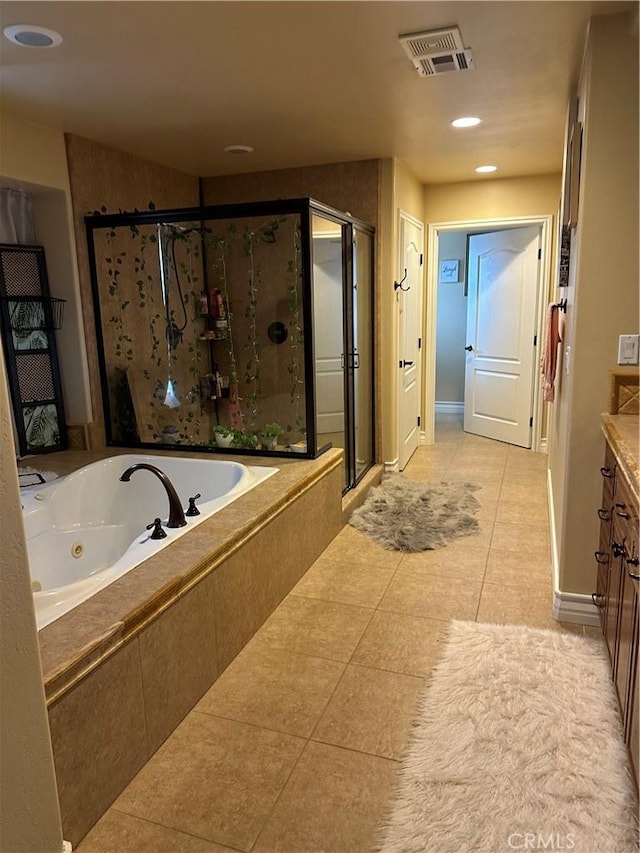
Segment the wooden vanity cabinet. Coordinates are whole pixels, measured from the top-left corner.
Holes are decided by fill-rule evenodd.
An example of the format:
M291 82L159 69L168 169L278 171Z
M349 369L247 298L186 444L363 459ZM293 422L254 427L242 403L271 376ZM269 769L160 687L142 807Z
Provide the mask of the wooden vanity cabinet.
M627 481L617 465L611 447L607 445L604 464L601 470L603 477L603 498L598 513L601 522L599 547L595 554L598 570L596 591L593 595L593 601L599 609L601 624L611 663L613 679L623 721L625 740L629 748L632 765L637 786L639 758L638 705L639 701L638 676L639 619L638 596L639 555L638 546L638 506Z

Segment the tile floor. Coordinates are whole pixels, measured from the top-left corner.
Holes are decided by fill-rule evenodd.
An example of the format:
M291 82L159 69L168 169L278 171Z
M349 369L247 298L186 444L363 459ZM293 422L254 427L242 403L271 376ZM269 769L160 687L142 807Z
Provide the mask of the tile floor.
M563 626L551 619L551 572L546 490L546 456L462 433L458 417L439 418L436 445L418 449L404 473L415 480L462 478L480 483L480 532L436 551L405 555L379 548L350 526L345 527L243 651L151 759L77 848L79 853L220 853L226 851L303 853L371 851L378 823L385 813L416 703L435 658L449 618L507 622L582 633L582 626Z

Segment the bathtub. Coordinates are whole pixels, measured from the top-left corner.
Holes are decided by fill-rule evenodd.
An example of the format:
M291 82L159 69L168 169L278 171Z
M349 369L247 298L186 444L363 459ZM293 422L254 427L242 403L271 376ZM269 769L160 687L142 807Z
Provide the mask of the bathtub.
M277 468L244 465L233 461L128 454L115 456L88 465L67 476L41 486L21 490L24 523L38 629L43 628L111 583L277 472ZM155 465L170 478L186 510L190 496L201 495L197 502L201 515L186 518L187 525L181 528L165 529L166 539L152 540L146 528L158 516L166 523L169 505L168 498L162 483L152 472L142 469L135 472L128 483L118 479L127 467L142 462Z

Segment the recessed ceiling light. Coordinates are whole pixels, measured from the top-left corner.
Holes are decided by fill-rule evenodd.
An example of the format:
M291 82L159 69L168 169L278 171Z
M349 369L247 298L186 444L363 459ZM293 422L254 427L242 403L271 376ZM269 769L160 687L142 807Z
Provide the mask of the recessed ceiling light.
M472 127L476 126L483 121L478 117L469 116L467 117L461 117L456 119L451 122L452 126L459 128L463 128Z
M12 42L21 46L40 48L46 48L58 46L63 40L60 34L50 29L28 24L19 24L6 27L3 31L6 38Z
M481 173L488 173L493 172L497 170L497 166L493 165L483 165L485 166L480 166L475 169L476 172Z
M236 145L228 145L223 149L225 153L236 154L246 154L251 153L255 150L252 146L246 145Z

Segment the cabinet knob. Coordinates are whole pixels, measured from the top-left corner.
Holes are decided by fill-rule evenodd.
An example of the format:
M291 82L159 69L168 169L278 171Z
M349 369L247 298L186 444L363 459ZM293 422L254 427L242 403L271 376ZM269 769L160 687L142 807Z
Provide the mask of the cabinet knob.
M605 521L610 521L610 515L609 511L603 508L601 508L597 511L599 519Z
M591 597L594 605L599 608L605 608L605 597L601 594L593 592Z
M601 473L603 477L608 478L613 478L614 474L614 471L610 468L605 466L600 468Z
M606 552L598 550L594 552L595 556L596 562L600 564L607 564L609 561L609 556Z

